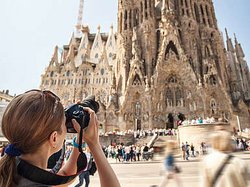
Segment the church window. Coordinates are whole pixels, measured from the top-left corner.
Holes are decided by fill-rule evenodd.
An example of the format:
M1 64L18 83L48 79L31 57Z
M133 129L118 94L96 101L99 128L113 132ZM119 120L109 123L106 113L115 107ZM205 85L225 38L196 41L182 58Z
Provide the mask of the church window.
M152 16L152 5L151 7L152 2L153 1L149 0L149 10L151 18Z
M135 9L134 12L134 26L137 26L139 23L139 13L138 9Z
M132 10L129 10L129 27L131 30L132 26Z
M171 76L168 80L167 82L170 83L177 83L177 80L175 76Z
M140 10L141 19L140 23L144 22L143 21L143 5L142 1L140 5L141 7L141 12Z
M127 10L125 10L124 19L124 30L127 30Z
M205 50L205 57L210 57L211 55L208 45L207 47L206 45Z
M204 17L204 12L203 7L201 4L200 6L201 13Z
M96 41L95 46L95 48L97 48L99 44L98 41Z
M145 14L145 19L148 19L148 14L147 10L148 12L147 7L147 0L144 0L144 4L145 8L144 12Z
M112 57L112 53L109 53L109 57L111 58Z
M135 107L135 112L136 116L140 116L141 112L141 106L140 102L136 102Z
M174 97L172 91L169 89L167 89L166 94L166 98L165 103L167 107L173 107L173 103Z
M157 55L159 52L160 41L161 35L160 30L157 30L156 34L157 38Z
M70 73L69 69L66 73L67 78L69 75L70 77Z
M54 73L52 70L50 73L50 77L53 77Z
M211 75L209 79L211 85L216 86L217 83L215 75Z
M166 48L165 55L165 57L166 59L168 54L169 56L170 50L177 56L178 60L179 59L179 55L176 47L174 43L172 42L174 41L170 41Z
M196 3L194 3L194 7L196 20L199 24L200 22L200 18L199 11L198 7Z
M98 53L96 53L95 56L96 60L98 57Z
M120 23L119 21L120 28L119 26L120 29L120 33L122 31L123 17L122 13L120 13Z
M81 60L84 61L85 59L84 55L81 55Z
M102 76L103 74L104 76L105 70L103 68L102 68L100 72Z
M176 103L174 104L178 107L182 107L183 105L183 98L182 100L183 96L182 98L182 93L180 89L178 87L177 90L175 92Z
M140 75L136 74L133 81L132 85L136 86L141 85L141 81L139 76Z
M208 6L207 5L205 6L207 18L208 17L210 16L208 10Z
M206 12L208 20L208 23L210 27L212 26L211 23L210 16L207 4L206 6L205 9L206 7Z
M181 1L181 6L185 5L184 4L184 1L182 0Z
M188 9L188 5L187 0L185 0L185 5Z
M203 22L206 26L206 20L207 19L203 18Z
M216 103L215 99L211 99L210 104L211 111L212 115L215 114L216 114L217 107L217 103Z

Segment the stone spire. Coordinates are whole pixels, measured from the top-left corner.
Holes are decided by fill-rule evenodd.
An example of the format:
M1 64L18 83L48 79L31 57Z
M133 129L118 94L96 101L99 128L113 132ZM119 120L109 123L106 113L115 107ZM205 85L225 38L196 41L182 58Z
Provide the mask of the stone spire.
M92 62L97 64L97 62L98 64L103 50L103 44L101 35L100 30L100 24L97 29L97 33L96 33L95 37L91 50L90 57Z
M229 36L226 28L225 27L226 36L227 50L231 52L234 52L234 49L231 38Z
M76 37L81 37L81 30L83 23L83 12L84 4L84 0L80 0L78 14L77 22L76 27Z
M56 62L54 63L59 63L58 56L58 46L56 45L54 49L54 51L51 61Z
M234 32L235 44L235 49L237 57L242 58L246 57L245 56L244 52L241 45L238 41L235 33Z

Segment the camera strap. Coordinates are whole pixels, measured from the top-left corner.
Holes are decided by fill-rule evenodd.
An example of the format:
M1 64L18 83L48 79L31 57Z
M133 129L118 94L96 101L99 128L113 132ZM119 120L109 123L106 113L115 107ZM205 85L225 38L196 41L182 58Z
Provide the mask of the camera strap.
M59 175L51 172L47 170L44 170L29 163L17 157L16 161L17 165L17 171L19 175L29 180L40 184L49 185L60 185L69 183L71 181L85 169L87 165L87 159L85 154L84 153L80 153L80 154L77 161L77 173L73 175L65 176Z
M83 154L84 154L82 149L82 145L83 133L83 126L84 125L80 124L80 128L79 139L79 143L78 148L80 153ZM83 120L82 121L86 120L85 119L85 116L83 116Z
M27 162L23 160L19 159L18 163L17 164L17 171L19 175L29 180L40 184L49 185L57 185L66 184L73 180L78 174L68 176L64 176L58 175L42 169L30 164Z

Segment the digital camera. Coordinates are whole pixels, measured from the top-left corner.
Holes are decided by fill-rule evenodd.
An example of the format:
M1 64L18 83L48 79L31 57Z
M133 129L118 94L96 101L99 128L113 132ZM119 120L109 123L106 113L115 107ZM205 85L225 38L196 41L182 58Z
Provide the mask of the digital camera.
M97 113L99 108L99 103L95 101L95 96L91 95L92 96L89 96L80 103L78 104L73 104L65 108L66 124L67 132L70 133L76 133L76 131L73 126L72 121L72 119L74 119L79 123L82 128L83 129L87 127L90 119L89 114L87 111L84 111L83 107L88 107L95 111L95 113Z

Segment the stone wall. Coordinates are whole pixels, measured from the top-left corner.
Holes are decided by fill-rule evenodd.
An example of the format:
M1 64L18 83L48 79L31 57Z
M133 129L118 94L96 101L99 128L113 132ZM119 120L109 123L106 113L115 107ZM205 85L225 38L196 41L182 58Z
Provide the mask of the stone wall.
M201 142L203 142L208 143L209 137L211 133L216 132L216 130L221 129L225 129L229 131L232 131L232 126L229 125L231 124L225 123L221 123L217 122L219 123L207 124L200 124L183 126L179 126L178 131L178 139L177 137L180 147L181 147L182 142L184 143L188 142L191 145L192 142L195 148L195 151L199 151L200 149Z
M102 146L106 146L116 143L114 144L118 144L122 143L126 145L130 145L135 143L134 135L133 134L121 135L110 134L107 136L100 136L100 141Z

